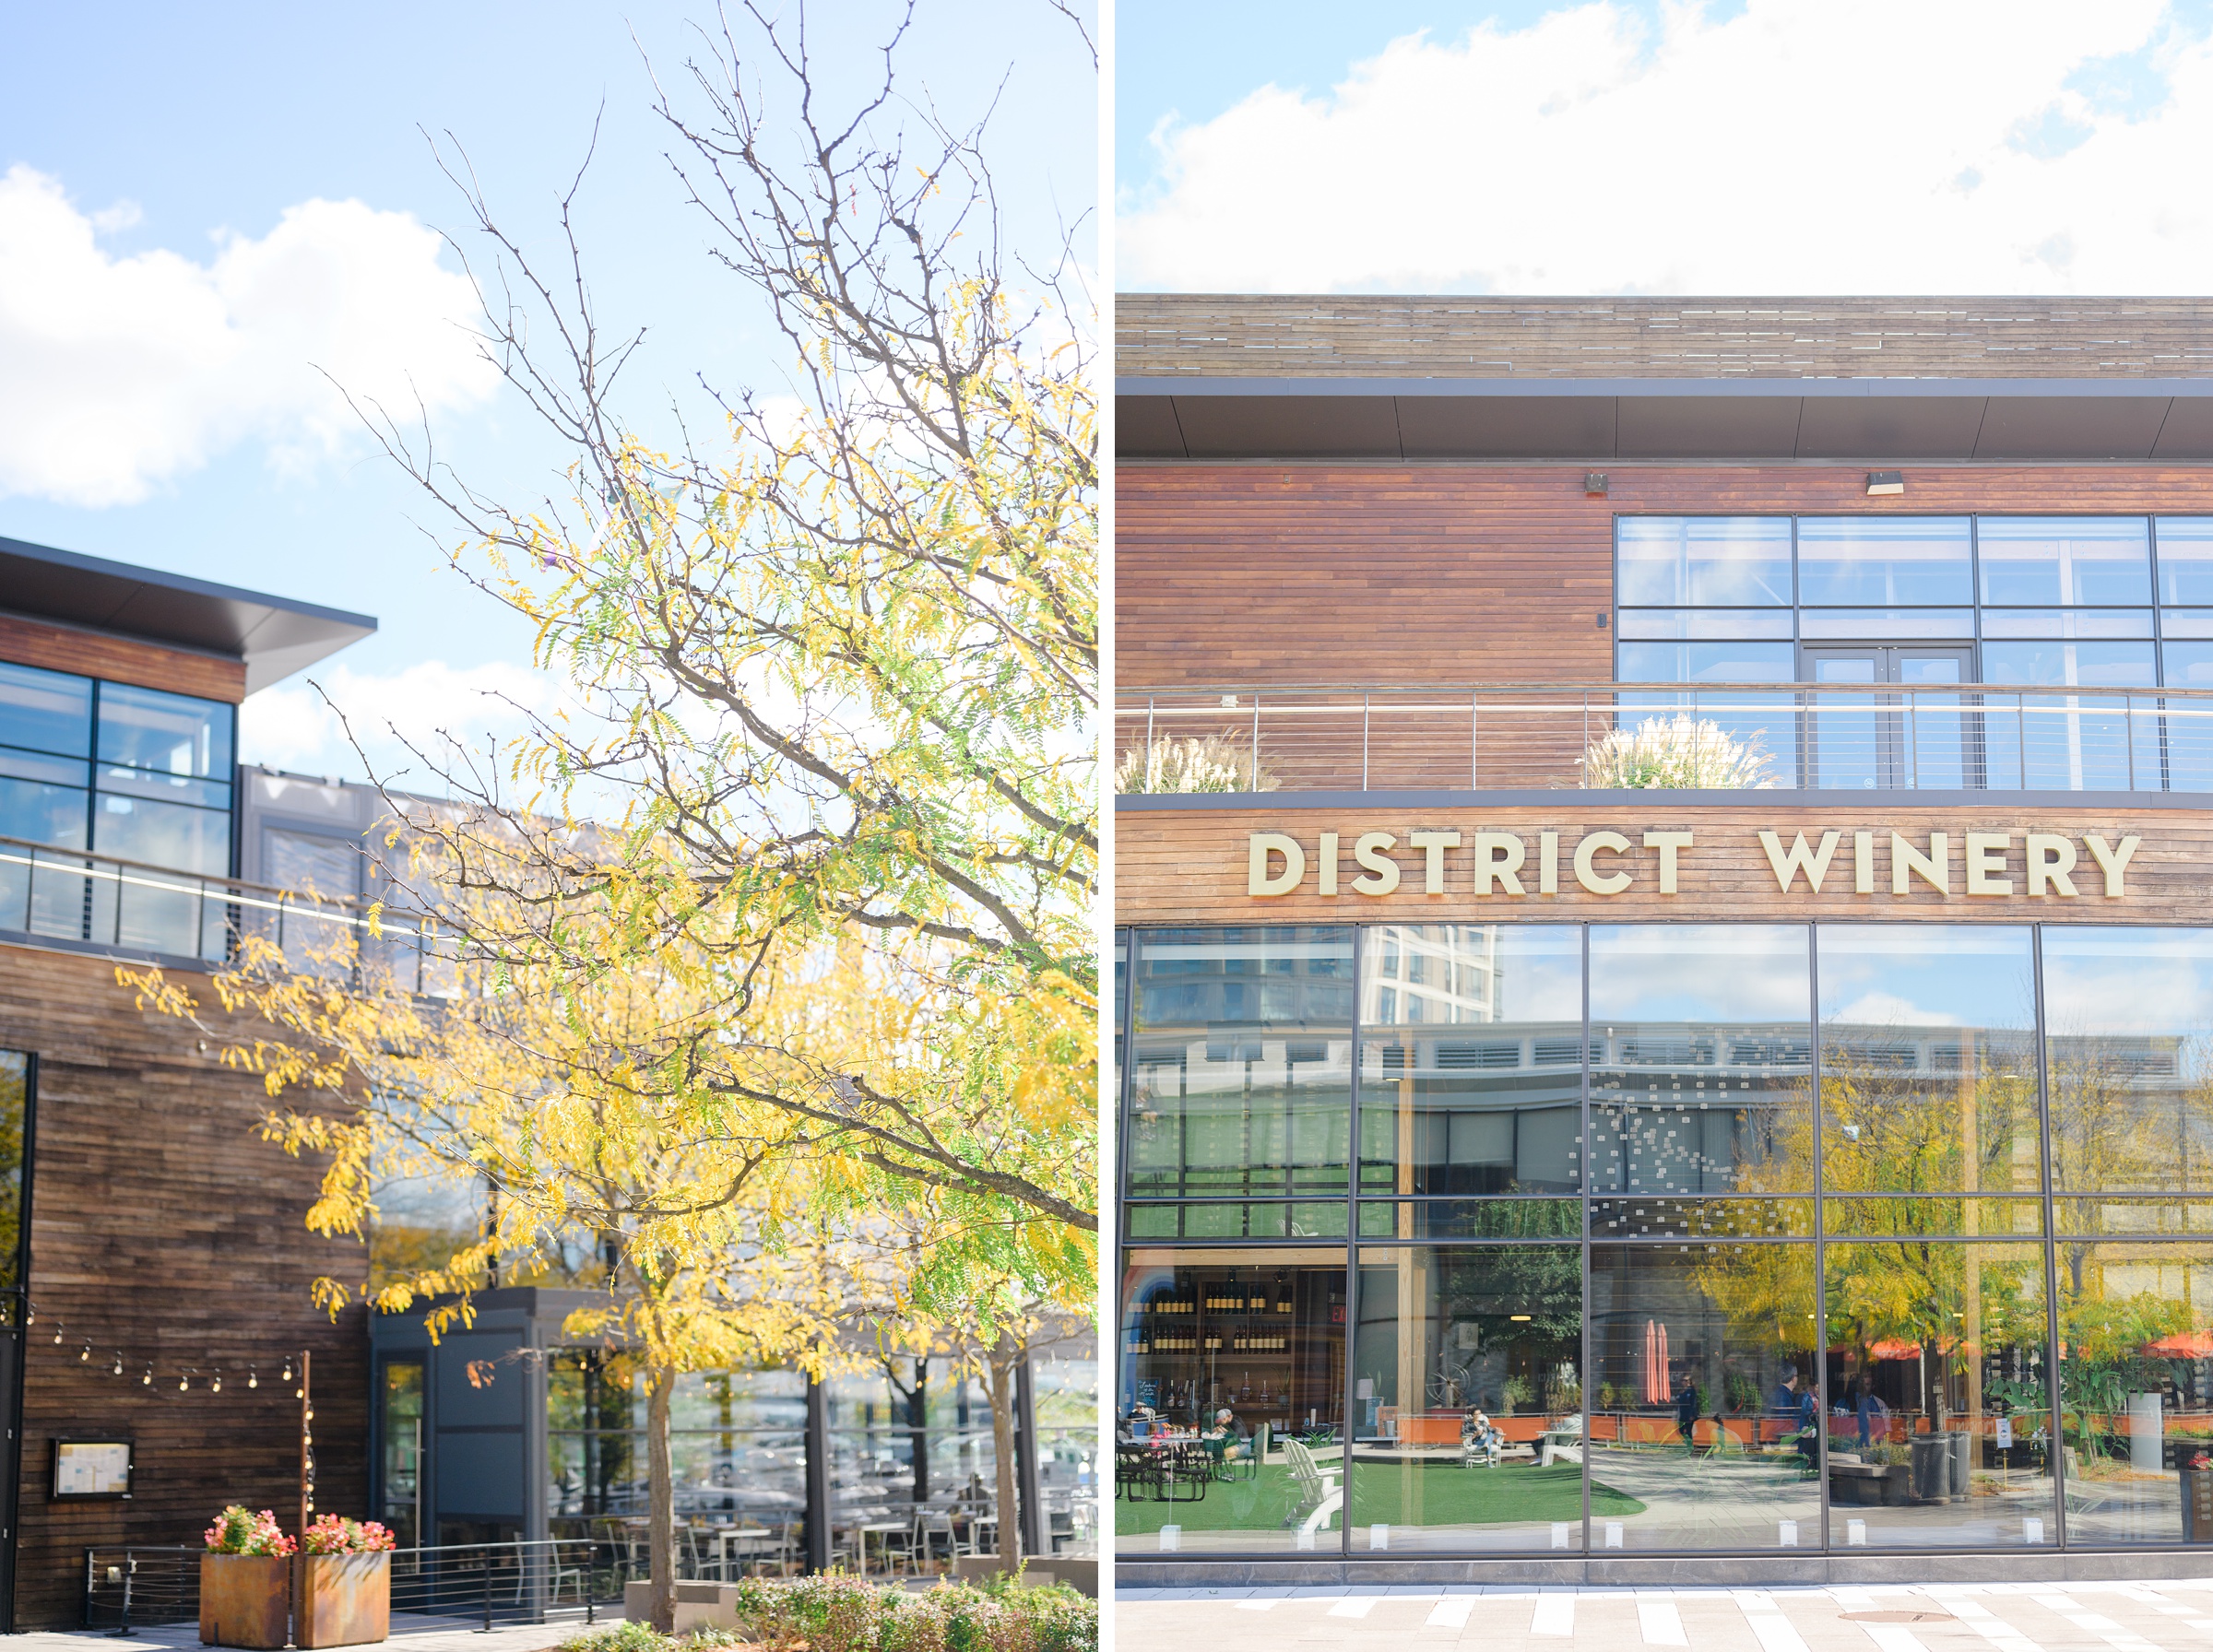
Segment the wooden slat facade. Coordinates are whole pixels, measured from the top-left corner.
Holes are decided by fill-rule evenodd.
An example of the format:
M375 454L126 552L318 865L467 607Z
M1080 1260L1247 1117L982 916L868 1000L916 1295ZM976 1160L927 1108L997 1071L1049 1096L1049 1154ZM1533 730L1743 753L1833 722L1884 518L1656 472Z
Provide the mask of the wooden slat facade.
M1124 465L1117 475L1117 691L1123 696L1189 685L1610 682L1613 634L1598 621L1611 611L1613 518L1621 513L2213 513L2213 467L1935 466L1908 470L1903 498L1868 498L1864 466L1614 466L1607 496L1586 496L1582 466L1503 465Z
M1115 350L1117 377L1450 377L1563 380L1617 378L2185 378L2213 375L2213 301L2201 297L2108 298L2060 296L1844 298L1243 295L1128 293L1117 296Z
M172 648L126 637L0 613L0 661L77 674L232 703L241 702L245 695L246 669L243 660Z
M333 1323L308 1297L315 1275L359 1276L359 1247L318 1239L304 1227L319 1169L260 1140L254 1127L267 1102L259 1083L200 1053L189 1023L139 1011L106 961L68 953L0 946L0 1045L39 1056L30 1282L37 1316L28 1344L15 1627L67 1629L79 1623L85 1546L191 1544L226 1502L275 1509L288 1531L297 1524L297 1402L277 1377L286 1353L314 1351L319 1509L367 1514L368 1344L358 1307ZM112 1434L136 1441L136 1495L128 1502L50 1502L52 1439ZM219 1396L206 1388L216 1364L226 1378ZM175 1386L185 1366L196 1367L189 1393ZM118 1349L128 1362L122 1378L112 1374ZM260 1387L246 1387L249 1365L259 1368ZM150 1358L157 1381L140 1382Z
M1485 808L1371 806L1217 809L1118 808L1116 922L1126 925L1599 921L1874 921L2213 924L2213 813L2179 809L2014 808L2000 796L1970 808L1932 808L1900 800L1848 808L1766 808L1743 793L1716 805L1664 806L1622 795L1563 792L1556 806ZM1307 866L1296 891L1274 897L1249 893L1249 839L1257 832L1286 834L1300 844ZM1495 880L1487 896L1475 893L1476 832L1509 832L1525 846L1519 898ZM1828 831L1840 834L1817 895L1800 869L1786 894L1757 834L1771 829L1787 857L1801 833L1816 852ZM1933 832L1947 834L1948 896L1912 874L1906 895L1893 894L1892 832L1928 856ZM2066 837L2074 856L2071 899L2053 886L2031 897L2025 858L2029 832ZM1355 891L1355 840L1371 830L1391 832L1400 887L1379 897ZM2007 833L2011 844L1991 852L2014 887L2008 895L1970 894L1965 863L1967 832ZM1572 861L1579 842L1602 831L1627 839L1628 852L1593 855L1594 877L1628 873L1631 884L1618 894L1595 894L1576 880ZM2122 874L2123 894L2113 899L2084 835L2092 832L2117 853L2128 834L2141 838ZM1442 893L1426 893L1426 851L1407 842L1413 832L1458 832L1462 846L1441 851ZM1677 892L1661 892L1661 850L1643 846L1647 832L1686 832L1694 841L1677 852ZM1542 832L1558 832L1558 893L1539 893ZM1338 893L1320 893L1320 832L1338 833ZM1873 892L1855 891L1855 832L1873 832Z

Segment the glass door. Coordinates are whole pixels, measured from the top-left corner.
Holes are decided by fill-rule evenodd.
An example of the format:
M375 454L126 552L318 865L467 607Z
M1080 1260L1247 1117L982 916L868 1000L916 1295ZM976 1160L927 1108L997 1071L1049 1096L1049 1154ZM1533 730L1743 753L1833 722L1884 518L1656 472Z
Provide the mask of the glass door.
M1828 789L1967 789L1982 785L1976 722L1970 694L1946 690L1971 682L1971 650L1959 646L1868 644L1805 649L1807 680L1854 691L1808 693L1804 754L1805 786Z

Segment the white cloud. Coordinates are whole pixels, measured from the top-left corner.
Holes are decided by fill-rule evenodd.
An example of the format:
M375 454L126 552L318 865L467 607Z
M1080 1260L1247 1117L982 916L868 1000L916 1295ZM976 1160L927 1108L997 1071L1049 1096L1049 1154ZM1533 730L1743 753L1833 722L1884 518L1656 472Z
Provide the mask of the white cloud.
M1211 122L1161 127L1159 188L1122 202L1117 254L1124 286L1191 291L1456 290L1544 293L2206 292L2213 284L2213 204L2195 174L2213 144L2213 41L2177 33L2160 0L2051 0L1929 5L1923 0L1752 0L1738 16L1716 23L1696 6L1663 7L1656 29L1611 4L1557 11L1518 31L1487 25L1455 41L1400 39L1323 96L1261 88ZM2155 95L2120 101L2074 88L2132 80Z
M1865 992L1850 1004L1826 1016L1825 1020L1849 1026L1876 1027L1954 1027L1960 1024L1958 1016L1942 1010L1933 1009L1889 991L1876 989Z
M562 706L562 690L552 677L505 662L459 668L440 661L423 661L387 675L361 674L341 666L252 695L242 707L241 752L243 761L302 773L361 779L364 767L347 733L365 749L371 773L407 790L441 791L439 780L408 748L435 754L461 746L481 753L524 731L530 714L551 715Z
M433 414L483 402L498 382L465 326L478 310L470 282L439 265L440 238L408 215L316 198L289 208L266 237L224 236L206 265L164 249L113 257L98 243L99 233L128 226L137 210L127 202L89 217L76 208L56 180L18 164L0 178L0 497L18 493L88 507L130 502L248 437L259 437L280 466L301 466L337 449L360 425L331 382L408 414L420 400Z

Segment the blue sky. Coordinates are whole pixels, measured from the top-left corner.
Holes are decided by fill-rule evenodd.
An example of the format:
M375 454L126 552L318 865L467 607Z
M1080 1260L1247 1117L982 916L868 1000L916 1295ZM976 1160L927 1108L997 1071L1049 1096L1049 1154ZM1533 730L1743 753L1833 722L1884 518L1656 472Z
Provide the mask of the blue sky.
M1713 4L1462 5L1383 0L1363 6L1130 0L1118 9L1116 281L1132 290L1574 293L1848 293L2204 292L2213 271L2213 217L2196 174L2213 138L2213 6L2205 0L1713 0Z
M464 213L418 128L455 134L500 213L539 252L604 101L599 148L579 213L596 298L610 326L647 326L649 343L626 376L631 404L648 420L672 400L698 407L697 372L727 386L779 387L786 359L751 299L705 258L704 227L675 192L639 46L671 77L693 42L686 18L713 18L705 5L386 4L370 8L235 4L215 9L0 0L0 361L17 410L0 409L0 534L375 614L383 631L320 673L364 714L494 726L471 687L516 687L528 640L518 625L446 571L438 548L453 532L331 405L326 387L302 371L311 351L354 384L425 386L440 446L471 481L514 499L542 496L562 459L508 394L489 392L451 321L457 262L422 239L417 225L461 230ZM1036 246L1092 206L1096 173L1091 65L1071 29L1038 0L926 2L900 61L905 88L962 120L976 117L997 92L995 172L1015 240ZM245 757L323 773L359 768L295 684L247 708ZM814 46L835 88L858 88L894 8L881 0L841 0L814 8ZM294 313L301 288L325 292L325 312Z

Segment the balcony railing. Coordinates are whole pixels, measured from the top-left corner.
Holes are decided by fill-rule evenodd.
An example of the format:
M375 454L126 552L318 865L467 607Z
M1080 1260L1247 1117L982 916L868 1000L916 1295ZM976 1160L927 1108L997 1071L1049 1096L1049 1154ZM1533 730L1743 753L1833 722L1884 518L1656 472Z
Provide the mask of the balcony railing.
M445 952L435 926L386 912L373 930L364 903L187 872L15 838L0 837L0 931L223 964L236 959L248 936L265 938L282 952L290 967L303 973L356 974L366 963L388 970L400 984L416 992L434 991Z
M2213 793L2213 693L2181 690L2020 689L1982 685L1613 685L1194 688L1122 692L1114 710L1119 792L1464 790L1662 787L1672 789L1782 788L1944 792Z

